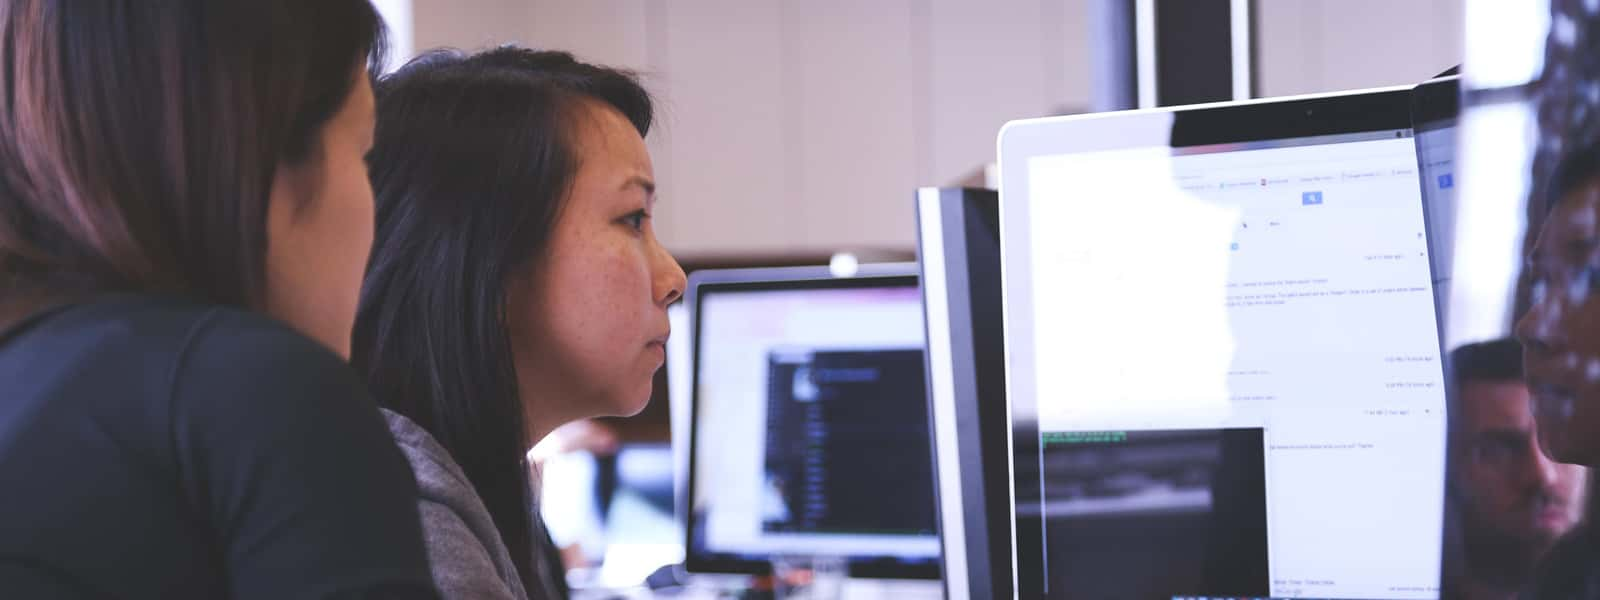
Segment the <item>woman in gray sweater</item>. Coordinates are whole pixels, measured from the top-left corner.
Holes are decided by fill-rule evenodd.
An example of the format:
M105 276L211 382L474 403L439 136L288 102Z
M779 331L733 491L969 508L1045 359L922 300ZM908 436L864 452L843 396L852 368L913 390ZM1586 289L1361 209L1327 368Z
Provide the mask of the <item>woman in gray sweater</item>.
M647 403L669 331L666 309L684 291L685 273L655 238L650 219L655 203L651 160L643 140L653 120L650 98L630 73L577 62L569 54L505 47L469 56L451 50L428 53L378 83L378 136L368 160L377 206L376 234L352 342L352 362L364 374L417 478L421 518L435 583L444 598L564 598L566 590L559 558L538 518L525 452L559 425L588 417L635 414Z

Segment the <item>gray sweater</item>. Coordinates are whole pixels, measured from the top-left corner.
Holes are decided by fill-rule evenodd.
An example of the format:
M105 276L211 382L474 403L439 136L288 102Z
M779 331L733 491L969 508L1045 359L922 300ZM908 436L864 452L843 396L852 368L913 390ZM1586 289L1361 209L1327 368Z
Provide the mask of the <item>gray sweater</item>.
M461 468L430 434L402 415L383 409L389 429L411 466L419 490L418 507L433 580L443 600L487 599L500 600L528 600L530 596L524 589L510 556L487 510ZM534 510L534 579L544 585L531 596L534 600L561 598L552 578L561 575L550 573L541 521ZM537 498L538 487L535 483L532 497Z

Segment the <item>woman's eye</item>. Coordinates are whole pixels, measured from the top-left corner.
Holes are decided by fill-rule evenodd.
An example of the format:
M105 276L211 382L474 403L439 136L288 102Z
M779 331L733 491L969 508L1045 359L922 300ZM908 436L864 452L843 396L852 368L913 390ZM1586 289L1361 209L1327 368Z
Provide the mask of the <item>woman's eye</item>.
M629 214L622 218L622 222L637 231L642 231L645 220L649 218L648 213L644 210L640 210Z

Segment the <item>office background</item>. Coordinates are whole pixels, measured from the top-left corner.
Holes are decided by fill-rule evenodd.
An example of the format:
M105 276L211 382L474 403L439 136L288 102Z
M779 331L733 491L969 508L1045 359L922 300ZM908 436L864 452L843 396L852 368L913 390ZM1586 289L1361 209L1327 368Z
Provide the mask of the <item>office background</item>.
M661 103L661 125L648 136L664 203L655 223L665 243L688 265L762 256L772 262L849 250L865 256L906 257L915 245L911 192L918 185L982 184L984 167L994 160L995 134L1007 119L1096 110L1094 38L1101 3L1092 0L378 0L395 31L400 55L440 46L473 49L503 43L568 50L584 59L638 70ZM1464 8L1459 0L1256 0L1253 4L1256 96L1276 96L1414 83L1462 61Z

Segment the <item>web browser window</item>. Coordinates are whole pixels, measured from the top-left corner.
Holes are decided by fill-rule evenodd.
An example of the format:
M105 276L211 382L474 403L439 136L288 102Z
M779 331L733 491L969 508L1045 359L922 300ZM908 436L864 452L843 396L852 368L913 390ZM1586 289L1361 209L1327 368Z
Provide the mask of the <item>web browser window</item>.
M1141 148L1032 157L1028 166L1033 356L1010 359L1036 387L1040 498L1018 498L1018 512L1040 515L1050 597L1093 597L1085 581L1142 581L1078 572L1110 553L1170 580L1167 592L1333 598L1437 598L1445 443L1445 392L1430 254L1416 143L1408 129L1214 146ZM1425 174L1449 187L1449 169L1436 159ZM1143 550L1111 550L1120 541L1143 539Z

